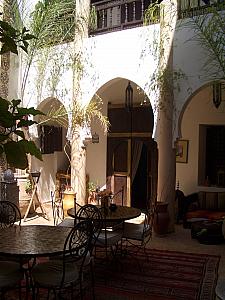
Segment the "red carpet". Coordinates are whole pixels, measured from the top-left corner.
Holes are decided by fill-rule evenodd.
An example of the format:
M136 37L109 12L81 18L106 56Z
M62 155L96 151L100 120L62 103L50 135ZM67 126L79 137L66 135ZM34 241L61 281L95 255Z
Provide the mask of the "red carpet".
M107 266L96 262L95 271L96 300L154 300L213 300L215 296L214 291L217 279L217 273L220 257L211 255L185 253L170 251L153 250L147 249L148 259L142 252L135 255L128 255L114 262ZM15 294L10 292L6 298L13 300L18 299ZM42 291L40 299L46 299L46 293ZM90 291L87 291L85 299L89 300ZM70 299L65 293L63 299Z
M96 289L97 299L142 300L150 300L154 299L159 300L195 300L214 300L214 291L217 279L217 272L220 257L216 256L197 254L187 254L179 252L152 250L147 250L148 255L148 259L141 253L134 257L127 257L123 259L120 266L117 267L121 270L116 272L109 268L105 270L97 268L96 285Z

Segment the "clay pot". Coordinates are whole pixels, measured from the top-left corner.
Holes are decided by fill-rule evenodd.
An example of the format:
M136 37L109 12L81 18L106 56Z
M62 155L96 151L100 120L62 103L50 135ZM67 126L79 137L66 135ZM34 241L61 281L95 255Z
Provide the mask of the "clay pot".
M154 218L154 232L158 235L164 235L168 233L169 218L169 214L167 209L168 205L168 203L166 202L158 202L156 206L156 210Z

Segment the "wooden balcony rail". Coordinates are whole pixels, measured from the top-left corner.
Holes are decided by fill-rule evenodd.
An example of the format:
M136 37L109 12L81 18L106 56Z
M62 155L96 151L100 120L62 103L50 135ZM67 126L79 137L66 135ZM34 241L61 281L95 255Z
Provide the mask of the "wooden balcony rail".
M144 12L148 7L149 5L155 2L155 0L116 0L112 1L108 0L101 1L92 1L92 4L95 8L97 15L97 28L89 34L94 35L108 32L121 30L141 26L143 23L144 16ZM156 21L154 19L153 23Z
M210 13L212 7L217 8L215 9L220 10L225 9L225 5L221 3L224 3L223 0L179 0L178 18L180 19L185 18L192 17L203 14Z
M144 25L143 24L145 10L150 6L148 5L158 2L162 2L162 0L156 1L158 0L92 0L91 3L95 8L97 16L97 28L90 33L90 35L94 35L136 27ZM178 0L178 18L186 18L191 17L202 14L209 13L211 8L214 7L219 10L224 9L224 4L223 6L220 4L224 3L224 0ZM152 23L159 22L159 11L156 19L152 20Z

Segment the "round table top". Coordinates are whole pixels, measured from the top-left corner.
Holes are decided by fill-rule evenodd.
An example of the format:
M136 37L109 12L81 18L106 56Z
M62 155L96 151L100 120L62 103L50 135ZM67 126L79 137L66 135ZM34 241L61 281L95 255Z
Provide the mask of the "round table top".
M72 228L41 225L29 225L27 226L15 226L7 228L0 229L0 254L2 255L20 257L32 257L58 255L63 253L64 244L67 237L71 229Z
M103 214L103 219L109 221L124 221L126 220L135 218L141 215L141 210L137 208L124 206L117 206L116 210L115 211L111 211L108 206L108 208L106 208L106 213ZM67 212L69 216L74 217L75 217L75 213L74 208L70 208Z

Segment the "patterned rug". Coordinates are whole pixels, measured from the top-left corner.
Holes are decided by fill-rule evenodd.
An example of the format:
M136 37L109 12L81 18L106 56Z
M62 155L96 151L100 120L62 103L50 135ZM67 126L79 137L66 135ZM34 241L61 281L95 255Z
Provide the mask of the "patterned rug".
M129 255L114 260L110 263L106 264L95 263L95 287L96 300L154 300L212 300L216 298L214 293L217 280L217 273L220 257L218 256L157 250L146 249L147 256L143 253L139 252L135 254L129 251ZM10 292L6 299L14 300L19 298ZM92 299L90 288L86 292L85 300ZM46 299L47 294L42 290L40 299ZM62 299L71 299L64 293Z
M122 259L119 264L112 264L112 266L107 268L96 266L96 289L97 299L101 300L105 299L136 300L150 300L154 299L161 300L176 300L192 300L196 299L201 300L211 300L215 298L214 292L217 279L217 273L220 257L211 255L207 255L169 251L153 250L147 249L147 256L140 252L134 256L130 255Z

